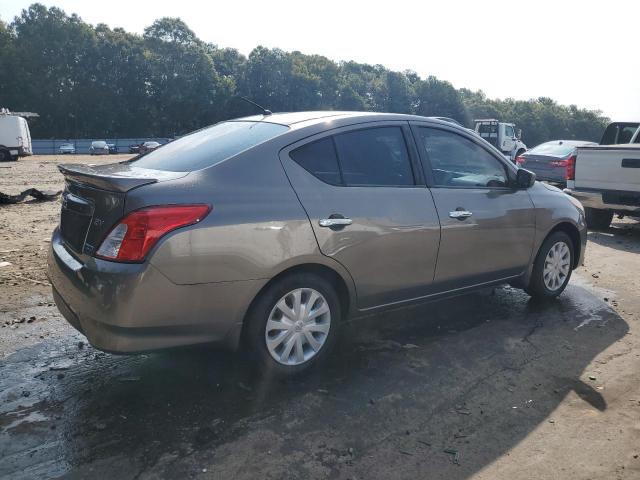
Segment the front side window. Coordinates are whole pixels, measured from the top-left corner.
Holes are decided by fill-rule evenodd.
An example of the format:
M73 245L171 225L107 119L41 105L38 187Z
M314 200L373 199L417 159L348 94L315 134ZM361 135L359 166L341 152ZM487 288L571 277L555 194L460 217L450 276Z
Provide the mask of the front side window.
M511 126L507 125L506 127L505 125L505 133L506 137L510 138L514 138L515 137L514 128Z
M482 147L474 142L458 134L442 130L423 127L417 127L418 145L429 161L434 180L434 186L445 187L465 187L470 188L485 187L506 187L508 183L506 168L501 162Z
M335 143L345 186L409 186L415 184L408 152L403 133L401 127L376 127L339 134L334 137Z

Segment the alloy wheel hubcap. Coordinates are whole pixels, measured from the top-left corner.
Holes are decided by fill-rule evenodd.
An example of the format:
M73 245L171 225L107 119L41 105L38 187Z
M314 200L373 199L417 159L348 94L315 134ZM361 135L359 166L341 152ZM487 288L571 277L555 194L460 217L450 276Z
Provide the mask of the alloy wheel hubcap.
M558 290L564 283L570 271L571 256L569 246L564 242L556 242L551 248L547 254L544 265L543 274L543 279L546 287L552 291Z
M328 336L331 320L331 314L329 305L321 293L311 288L301 288L292 291L283 296L272 309L265 328L265 339L267 348L271 356L279 363L290 366L299 365L306 362L312 358L321 350Z

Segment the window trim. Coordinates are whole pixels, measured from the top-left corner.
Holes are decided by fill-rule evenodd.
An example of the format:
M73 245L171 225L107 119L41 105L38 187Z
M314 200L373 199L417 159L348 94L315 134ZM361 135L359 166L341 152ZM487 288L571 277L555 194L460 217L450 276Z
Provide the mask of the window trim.
M431 189L438 188L454 189L475 190L479 189L486 190L513 191L516 172L515 166L513 166L492 149L496 148L489 144L485 145L471 135L461 131L444 125L412 121L410 123L411 129L425 175L427 187ZM506 177L508 184L505 186L496 187L484 186L462 186L440 185L436 185L431 163L426 150L419 147L419 128L428 128L436 130L440 130L457 135L471 142L484 150L501 164L505 170Z
M425 187L426 183L424 177L417 148L408 121L404 120L384 120L382 121L369 121L335 128L324 131L297 141L281 149L280 153L281 159L285 158L302 168L318 181L334 187L349 188L364 188L369 187L378 188L382 187L393 188L412 188ZM342 171L342 164L335 140L335 136L356 131L372 129L384 128L391 127L399 128L403 137L413 178L413 183L408 185L372 184L348 184L344 182L344 177ZM325 181L319 178L294 160L291 156L291 152L299 148L311 143L322 140L327 137L331 137L334 147L342 180L342 184L333 184Z

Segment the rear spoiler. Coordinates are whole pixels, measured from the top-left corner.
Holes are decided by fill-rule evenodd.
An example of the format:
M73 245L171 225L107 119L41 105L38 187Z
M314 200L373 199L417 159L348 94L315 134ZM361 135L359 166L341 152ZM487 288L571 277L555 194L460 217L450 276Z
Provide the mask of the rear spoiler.
M174 172L139 168L127 163L115 163L117 164L101 165L65 164L58 165L59 171L64 175L65 179L82 184L92 186L109 191L124 193L138 187L162 181L173 180L186 176L189 172Z

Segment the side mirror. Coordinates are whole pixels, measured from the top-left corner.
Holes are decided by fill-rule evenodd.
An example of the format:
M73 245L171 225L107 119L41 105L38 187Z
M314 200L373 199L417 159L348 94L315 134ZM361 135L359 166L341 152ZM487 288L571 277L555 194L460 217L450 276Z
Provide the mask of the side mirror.
M522 136L522 129L518 129L517 132L517 139L520 140L521 140Z
M522 168L518 168L516 175L516 188L521 189L526 189L531 187L534 185L536 178L536 174L528 170Z

